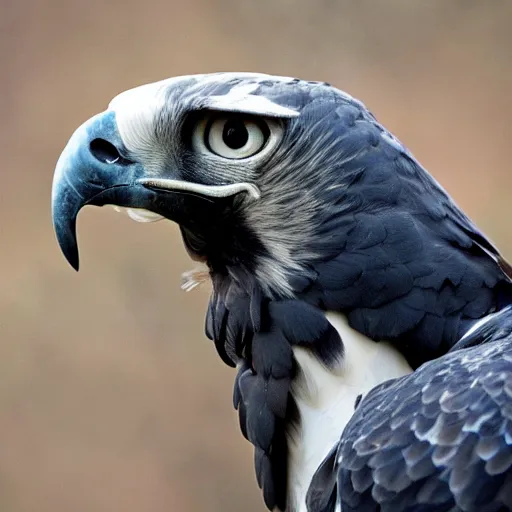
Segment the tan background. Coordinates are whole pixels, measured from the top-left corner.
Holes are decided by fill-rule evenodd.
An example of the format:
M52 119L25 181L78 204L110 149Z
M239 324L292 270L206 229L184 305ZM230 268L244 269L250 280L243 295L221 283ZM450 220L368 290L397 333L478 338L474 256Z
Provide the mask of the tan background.
M386 126L401 138L506 254L512 254L510 223L512 120L512 4L511 0L357 0L232 0L214 1L0 0L0 511L5 512L76 512L253 511L264 510L252 470L252 451L239 432L231 401L233 372L222 364L202 332L208 289L186 294L179 290L180 274L191 267L173 224L138 225L108 209L86 209L79 221L82 272L75 274L61 256L52 233L50 214L50 186L55 163L71 132L88 117L104 108L113 95L130 87L176 74L225 70L254 70L328 81L363 99Z

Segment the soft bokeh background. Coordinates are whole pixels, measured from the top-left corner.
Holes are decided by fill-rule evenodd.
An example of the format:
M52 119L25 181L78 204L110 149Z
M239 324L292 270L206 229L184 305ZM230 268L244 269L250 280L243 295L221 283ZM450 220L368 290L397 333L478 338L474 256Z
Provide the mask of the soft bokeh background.
M233 371L223 366L202 330L209 289L188 293L180 292L180 274L191 267L175 226L168 223L140 226L108 209L85 209L79 220L82 271L76 275L61 257L51 228L50 189L54 165L71 132L88 117L103 109L116 93L136 85L178 74L224 70L254 70L328 81L364 100L387 127L400 137L506 254L512 254L512 236L509 231L512 122L512 1L406 0L186 0L145 1L65 0L0 0L0 167L0 511L5 512L75 512L253 511L264 510L253 472L251 447L242 439L231 403Z

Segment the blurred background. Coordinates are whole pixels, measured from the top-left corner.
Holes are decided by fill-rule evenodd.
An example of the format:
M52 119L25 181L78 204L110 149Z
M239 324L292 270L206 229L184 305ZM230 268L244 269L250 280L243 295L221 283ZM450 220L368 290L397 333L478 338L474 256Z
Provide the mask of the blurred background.
M361 99L411 150L505 254L512 257L512 235L509 230L512 122L512 1L328 0L186 0L146 1L0 0L0 51L2 76L0 85L0 508L4 512L75 512L262 511L264 507L254 478L251 446L242 439L231 401L233 371L223 365L203 333L209 286L190 293L180 292L180 274L194 266L183 249L177 228L169 223L139 225L109 209L85 209L78 220L82 271L77 275L65 262L54 239L50 215L50 189L55 162L73 130L88 117L104 109L114 95L133 86L174 75L225 70L261 71L330 82Z

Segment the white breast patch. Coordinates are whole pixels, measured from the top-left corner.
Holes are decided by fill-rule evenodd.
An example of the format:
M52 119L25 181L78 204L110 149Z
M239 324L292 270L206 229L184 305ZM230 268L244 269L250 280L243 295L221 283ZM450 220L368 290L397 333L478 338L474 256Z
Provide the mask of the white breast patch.
M345 426L354 412L356 398L384 381L408 374L413 370L399 351L386 342L374 342L349 326L345 316L338 313L326 313L327 318L340 334L345 350L344 358L335 369L328 369L307 349L296 346L293 350L297 362L302 371L292 385L292 394L297 404L301 419L299 433L290 432L289 441L289 510L295 512L306 512L305 498L308 488L315 471L334 445L338 442Z

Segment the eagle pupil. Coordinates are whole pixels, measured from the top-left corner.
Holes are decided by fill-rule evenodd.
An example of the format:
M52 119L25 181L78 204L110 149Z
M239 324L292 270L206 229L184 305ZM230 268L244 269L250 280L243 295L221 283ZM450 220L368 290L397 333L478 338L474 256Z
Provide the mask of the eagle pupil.
M236 150L241 148L245 146L248 140L249 136L245 123L242 120L236 119L226 121L223 130L223 142L231 149Z

